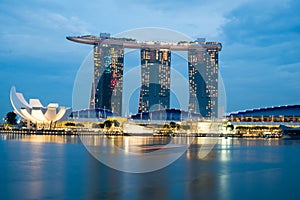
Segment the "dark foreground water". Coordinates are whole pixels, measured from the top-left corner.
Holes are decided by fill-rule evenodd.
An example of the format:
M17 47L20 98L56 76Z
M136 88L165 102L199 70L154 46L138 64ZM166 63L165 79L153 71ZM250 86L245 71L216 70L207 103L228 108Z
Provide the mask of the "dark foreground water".
M231 199L300 199L300 141L268 140L226 139L218 139L218 142L205 158L201 158L199 149L205 138L197 138L187 151L176 161L167 167L154 172L140 174L124 173L110 168L101 163L89 154L79 137L65 136L28 136L0 134L0 199ZM124 137L118 137L113 140L124 141Z

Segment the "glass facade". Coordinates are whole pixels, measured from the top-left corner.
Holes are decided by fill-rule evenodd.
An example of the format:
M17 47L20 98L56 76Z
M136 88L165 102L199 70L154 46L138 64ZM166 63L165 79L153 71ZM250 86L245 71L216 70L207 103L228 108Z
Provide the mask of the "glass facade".
M197 113L192 113L178 109L167 109L163 110L156 110L148 112L141 112L134 115L131 115L131 119L138 120L150 120L177 121L181 121L194 118L196 119L200 117L201 115Z
M92 84L92 88L90 102L90 108L99 108L111 110L113 112L119 117L122 113L122 95L123 79L124 57L124 48L121 46L105 44L95 44L94 47L94 75Z
M94 109L87 109L76 111L72 111L70 117L74 119L87 118L94 118L101 119L101 118L105 119L105 118L114 116L112 112L109 110L101 109L98 108Z
M196 113L200 113L202 116L207 118L214 117L218 117L218 54L219 48L207 48L205 49L192 49L188 51L188 57L189 79L190 94L189 103L189 110L190 110Z
M170 106L170 72L171 54L170 50L164 49L156 49L143 48L141 51L141 84L139 105L138 112L143 112L153 110L157 110L168 109Z

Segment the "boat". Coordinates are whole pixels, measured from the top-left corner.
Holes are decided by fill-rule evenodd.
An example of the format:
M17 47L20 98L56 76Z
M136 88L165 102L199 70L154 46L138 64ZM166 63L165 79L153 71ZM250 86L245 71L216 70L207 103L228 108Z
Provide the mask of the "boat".
M130 136L128 135L135 136L152 136L154 134L154 130L155 129L144 126L131 123L124 123L123 127L123 131L124 135Z
M300 139L300 127L289 127L284 125L280 125L281 131L282 129L283 138L286 139Z

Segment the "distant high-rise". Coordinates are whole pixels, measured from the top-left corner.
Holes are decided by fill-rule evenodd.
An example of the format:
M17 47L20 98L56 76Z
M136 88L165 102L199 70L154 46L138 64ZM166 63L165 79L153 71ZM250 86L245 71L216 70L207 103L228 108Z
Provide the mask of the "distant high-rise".
M164 49L156 49L142 48L141 51L141 81L140 96L138 112L141 112L153 110L157 110L170 108L170 70L171 54L170 50Z
M104 108L112 111L117 115L121 116L122 106L122 97L124 58L124 48L141 49L141 85L138 112L145 112L170 108L170 79L171 51L188 51L189 90L189 101L188 110L196 113L200 113L202 117L211 118L218 117L218 53L222 47L221 43L217 42L205 42L205 38L201 38L195 41L181 41L176 43L156 42L142 42L127 38L114 38L107 34L100 34L100 36L94 36L90 35L75 37L66 37L72 41L87 44L94 45L94 74L91 93L90 104L90 108Z

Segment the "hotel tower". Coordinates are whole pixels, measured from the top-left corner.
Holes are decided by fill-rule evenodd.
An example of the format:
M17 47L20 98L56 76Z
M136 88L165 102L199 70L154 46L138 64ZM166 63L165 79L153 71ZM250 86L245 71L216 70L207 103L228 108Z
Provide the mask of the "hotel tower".
M152 110L157 110L166 109L170 108L170 72L171 52L166 49L146 49L142 48L141 51L141 84L139 105L138 112L146 112Z
M73 37L67 37L67 39L75 42L94 45L94 71L92 83L90 102L90 108L103 108L113 111L117 116L121 116L122 112L123 76L124 64L124 48L140 49L141 57L141 82L138 112L148 112L152 110L162 110L170 108L170 85L171 51L188 51L188 59L186 67L188 67L189 87L189 102L188 109L193 112L200 113L202 117L209 118L218 117L218 53L222 47L221 43L217 42L205 42L204 38L193 41L181 41L177 43L155 42L148 42L138 41L128 38L115 38L106 33L101 33L100 36L90 36L92 35Z
M124 50L121 46L115 45L109 45L98 44L94 46L94 71L93 75L91 92L90 103L90 108L102 108L110 110L114 112L118 116L122 114L122 95L123 79L124 57Z

